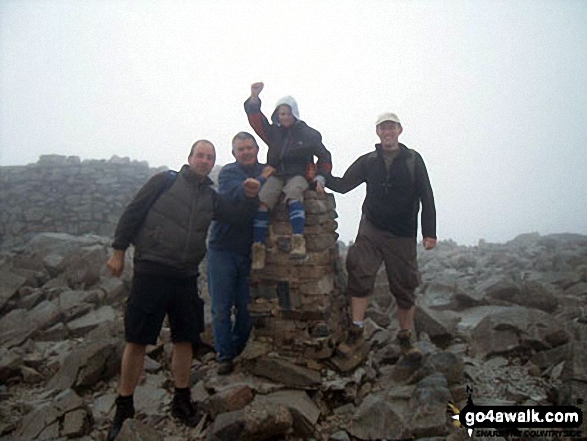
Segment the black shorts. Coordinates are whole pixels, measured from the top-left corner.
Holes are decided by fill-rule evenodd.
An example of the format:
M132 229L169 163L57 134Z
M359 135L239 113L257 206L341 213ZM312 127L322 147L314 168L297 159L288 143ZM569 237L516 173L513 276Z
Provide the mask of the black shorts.
M171 338L174 343L190 342L196 345L201 341L199 335L203 328L203 303L198 294L197 277L185 278L174 278L134 273L132 285L125 313L125 338L127 342L154 345L160 332L165 315L168 314L171 331Z

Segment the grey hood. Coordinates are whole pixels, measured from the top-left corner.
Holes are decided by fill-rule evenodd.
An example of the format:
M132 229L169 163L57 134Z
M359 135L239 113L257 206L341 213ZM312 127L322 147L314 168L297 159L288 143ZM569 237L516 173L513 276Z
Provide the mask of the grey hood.
M300 119L298 107L297 103L292 96L286 96L279 99L275 105L275 109L271 116L272 123L279 125L279 121L277 113L277 109L283 104L287 105L291 108L293 116L299 121Z

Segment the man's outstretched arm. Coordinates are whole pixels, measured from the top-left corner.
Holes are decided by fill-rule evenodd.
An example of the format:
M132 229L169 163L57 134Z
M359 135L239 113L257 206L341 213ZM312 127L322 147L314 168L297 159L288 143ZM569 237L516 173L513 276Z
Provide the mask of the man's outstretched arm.
M365 181L366 174L365 174L363 157L360 157L348 168L342 177L336 177L330 174L331 175L326 176L326 187L338 193L344 194L354 189Z

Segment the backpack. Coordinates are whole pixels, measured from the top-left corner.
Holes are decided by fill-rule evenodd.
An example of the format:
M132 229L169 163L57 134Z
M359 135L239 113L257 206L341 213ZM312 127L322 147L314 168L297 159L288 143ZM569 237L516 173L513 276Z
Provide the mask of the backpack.
M146 213L148 212L161 195L169 189L176 181L179 174L177 171L171 170L166 170L164 178L164 184L157 194L155 196L151 202ZM144 217L136 231L138 232L142 226L144 222ZM134 236L132 242L134 245Z
M162 188L154 199L151 205L152 206L157 199L174 184L179 174L177 171L172 170L168 170L165 172L164 183L164 184Z

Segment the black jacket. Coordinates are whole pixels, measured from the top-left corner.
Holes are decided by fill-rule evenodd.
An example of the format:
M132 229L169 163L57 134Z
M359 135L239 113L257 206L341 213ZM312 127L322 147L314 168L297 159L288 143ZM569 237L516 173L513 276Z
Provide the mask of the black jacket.
M422 202L422 213L421 220L423 237L436 238L436 214L433 194L426 168L423 159L416 151L409 149L404 145L400 143L400 152L394 160L388 173L380 148L377 143L375 151L362 155L349 167L342 178L328 176L327 187L339 193L346 193L364 182L367 184L366 195L362 208L363 215L376 227L401 237L417 237L417 217Z

